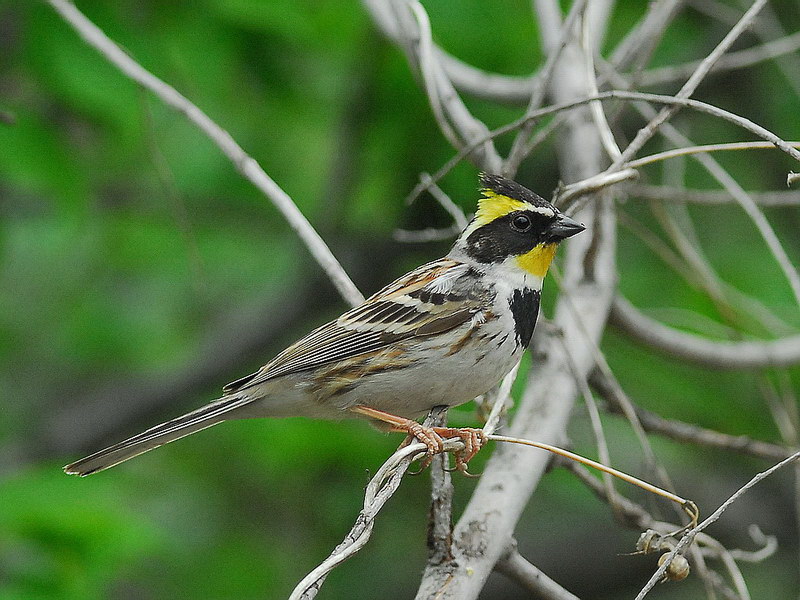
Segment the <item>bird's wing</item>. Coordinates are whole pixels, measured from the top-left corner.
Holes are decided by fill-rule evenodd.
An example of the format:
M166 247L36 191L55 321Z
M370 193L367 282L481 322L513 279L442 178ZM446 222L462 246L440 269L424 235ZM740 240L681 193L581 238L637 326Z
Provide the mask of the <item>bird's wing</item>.
M398 279L337 319L318 328L283 351L257 372L226 385L223 389L225 393L235 393L258 385L276 377L306 370L384 348L397 341L416 336L428 336L449 330L471 319L488 306L486 294L476 293L473 287L460 280L471 269L468 265L448 258L444 258L421 266Z

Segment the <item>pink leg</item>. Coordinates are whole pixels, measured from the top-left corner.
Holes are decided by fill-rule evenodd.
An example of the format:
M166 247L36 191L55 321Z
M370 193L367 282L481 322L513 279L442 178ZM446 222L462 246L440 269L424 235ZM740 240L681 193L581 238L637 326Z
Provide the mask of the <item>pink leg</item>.
M444 439L459 438L464 444L464 449L455 453L456 469L465 474L469 474L467 470L467 464L485 444L487 440L483 430L473 428L425 427L417 422L409 419L364 406L357 406L349 409L358 414L390 424L392 431L404 432L426 445L428 455L423 463L422 468L427 467L430 463L430 457L443 452Z

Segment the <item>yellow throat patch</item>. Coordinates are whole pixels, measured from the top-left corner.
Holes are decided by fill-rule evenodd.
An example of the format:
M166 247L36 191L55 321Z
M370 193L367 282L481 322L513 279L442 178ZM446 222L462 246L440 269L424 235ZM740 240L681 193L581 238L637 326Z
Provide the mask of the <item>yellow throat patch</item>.
M538 245L528 252L516 258L517 264L525 271L539 278L544 278L552 261L557 248L557 243L547 243Z

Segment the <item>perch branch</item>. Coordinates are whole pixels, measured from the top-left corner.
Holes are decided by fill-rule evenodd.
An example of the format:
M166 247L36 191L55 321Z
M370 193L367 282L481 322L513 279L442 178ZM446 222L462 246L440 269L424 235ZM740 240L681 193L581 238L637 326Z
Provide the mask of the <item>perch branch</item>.
M424 444L416 442L400 448L387 459L367 485L363 509L359 514L351 530L340 543L323 562L304 577L297 585L288 600L310 600L315 597L330 572L337 566L358 552L370 538L376 517L385 504L398 488L411 463L426 454L427 448ZM444 448L447 452L463 448L463 443L458 440L450 439L444 441ZM424 423L427 427L433 422L435 415L433 411Z

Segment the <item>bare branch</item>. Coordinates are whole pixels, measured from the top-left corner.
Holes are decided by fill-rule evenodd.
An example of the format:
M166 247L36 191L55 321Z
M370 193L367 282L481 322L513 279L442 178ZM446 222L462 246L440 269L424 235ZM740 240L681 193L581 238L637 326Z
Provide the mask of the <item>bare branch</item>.
M452 559L452 502L454 490L451 474L447 468L450 455L443 453L433 457L430 467L431 481L431 501L429 513L428 536L428 563L433 564L442 564ZM447 407L436 407L431 411L430 420L430 426L446 426Z
M546 54L554 54L562 44L563 34L562 11L558 1L556 0L533 0L531 4L534 10L540 36L542 49Z
M539 30L542 36L543 46L548 53L547 59L541 70L526 110L526 116L530 116L534 111L540 107L544 99L557 61L572 32L578 17L585 9L585 0L577 0L573 4L567 17L562 26L560 9L557 3L540 1L534 3L539 19ZM528 119L522 124L502 168L509 177L516 173L522 160L531 152L532 146L528 142L531 132L537 122L533 119ZM558 37L554 36L554 32L559 32Z
M726 71L745 68L785 55L793 53L800 48L800 32L798 32L769 42L722 56L712 68L709 73L718 73ZM701 60L679 65L674 65L652 69L644 72L638 82L643 86L654 86L669 83L689 77L699 67Z
M615 48L611 56L611 63L619 70L625 70L636 61L650 56L654 48L662 38L664 31L682 7L683 0L657 0L648 4L647 13Z
M624 169L616 172L600 174L562 188L554 199L555 205L567 207L576 198L591 194L603 189L617 184L621 182L638 178L639 174L635 169Z
M725 311L735 313L738 320L757 324L767 332L776 335L793 335L797 330L775 315L760 301L742 292L721 279L718 284L724 289L724 295L715 300L724 304ZM625 211L619 210L618 215L619 222L637 236L652 251L692 287L700 291L708 292L708 287L697 272L689 268L681 258L657 235ZM717 337L727 337L736 331L709 318L697 315L697 318L704 319L704 330L717 329ZM686 314L686 310L666 307L654 309L662 313L669 310L674 315L678 310ZM724 329L723 334L719 335L720 328Z
M508 577L542 600L579 600L578 597L566 590L521 555L518 551L515 543L508 548L507 553L497 562L495 569Z
M426 454L427 448L424 444L416 442L400 448L388 458L368 484L366 489L364 506L351 530L340 544L332 552L329 557L302 579L297 585L290 596L289 600L309 600L314 598L330 572L337 566L358 552L369 540L377 515L399 486L411 463ZM446 452L462 449L464 444L458 440L451 439L443 441ZM430 415L425 422L426 427L433 422L434 417Z
M708 154L698 154L693 157L716 179L727 189L750 218L761 235L784 274L793 292L798 303L800 303L800 275L790 260L775 232L764 215L731 175L724 169ZM662 123L662 133L673 142L681 146L687 146L692 145L690 141L673 127L667 123ZM800 160L800 153L781 139L776 145L796 160ZM637 102L634 106L645 116L652 116L651 123L658 119L652 107ZM618 84L621 80L614 72L608 73L614 80ZM739 124L756 133L749 125L745 125L745 121L752 124L749 120L745 119ZM775 139L763 137L774 143ZM730 118L731 114L722 117ZM775 135L768 132L769 136Z
M300 238L347 302L353 306L364 301L363 297L323 240L290 198L264 171L255 159L248 155L225 130L213 121L201 110L175 89L145 69L118 46L98 27L88 19L69 0L46 0L79 35L88 44L125 75L154 94L162 101L182 114L199 128L230 160L239 172L261 191L273 203Z
M707 57L702 62L675 96L680 99L688 98L702 81L708 72L717 61L750 24L766 3L766 0L755 0L752 6ZM675 105L662 109L649 123L639 130L633 141L627 146L620 157L616 159L609 169L616 170L630 160L655 133L661 125L668 120L678 112L679 106Z
M755 544L761 547L754 551L746 551L738 549L729 550L730 555L736 560L745 562L756 563L761 562L772 556L777 550L779 545L776 537L771 535L765 535L758 525L752 523L748 529L749 535Z
M150 91L166 104L183 114L205 134L230 160L241 174L257 187L278 209L309 250L313 257L326 273L344 299L351 305L357 305L364 299L325 243L291 199L235 141L230 134L219 126L194 104L172 87L143 68L87 18L68 0L46 0L79 35L85 42L96 50L126 76Z
M775 145L771 143L761 142L735 142L731 143L712 144L678 148L661 152L630 161L626 163L626 167L635 169L653 163L673 158L688 156L694 154L706 153L724 151L735 151L761 149L774 149ZM796 149L800 147L800 142L785 142L790 146Z
M421 173L420 178L421 182L426 185L429 192L449 215L453 218L455 226L461 229L465 228L468 223L468 219L463 211L436 183L432 181L430 175L426 173Z
M485 138L479 138L467 145L431 176L427 184L419 183L407 196L406 201L411 201L424 191L431 182L437 182L447 174L469 154L489 138L495 138L516 130L530 120L537 120L544 116L574 109L596 100L624 99L645 101L661 104L682 106L720 118L733 123L768 141L784 152L800 162L800 152L773 133L748 119L706 103L691 99L681 99L669 96L620 90L610 90L596 95L568 101L539 109L515 121L509 123L489 132ZM608 170L590 177L581 178L586 189L593 189L608 181L613 174ZM698 160L702 159L704 155L698 155ZM687 141L681 145L691 145ZM618 76L618 81L623 82L622 78Z
M479 167L488 172L499 172L502 162L488 134L488 128L471 114L458 95L434 52L429 19L425 10L417 0L406 0L402 2L385 2L390 8L381 13L394 18L396 31L400 33L400 40L410 63L421 73L424 85L433 113L442 132L454 147L459 149L480 139L469 155Z
M689 545L699 533L718 520L731 504L736 501L751 488L764 479L783 467L800 458L800 452L796 452L790 456L765 471L759 473L722 503L719 508L707 518L687 533L667 556L666 560L660 566L637 596L635 600L642 600L663 577L671 561Z
M583 65L587 92L591 95L597 95L599 91L594 62L594 48L590 28L591 21L588 17L587 11L583 11L581 21L581 29L580 40L584 58ZM588 104L603 145L610 159L615 160L621 156L621 152L617 144L603 109L601 101L594 101Z
M598 408L590 389L587 376L576 368L567 354L570 368L573 372L579 392L583 398L590 422L598 453L599 462L605 466L610 467L612 463L609 449ZM603 471L602 476L603 484L612 506L616 511L616 502L617 494L612 477L609 473Z
M740 453L764 459L779 460L787 457L791 453L788 449L779 445L752 439L746 436L735 436L676 420L666 419L655 413L635 405L633 405L637 419L645 431L662 435L671 439ZM609 411L614 414L625 415L617 390L598 369L591 374L590 382L593 388L606 400Z
M499 427L502 416L512 402L511 393L511 389L519 370L520 364L519 361L504 378L498 387L490 413L483 428L485 433L488 435L496 432Z
M691 189L657 185L651 185L639 183L634 183L628 188L630 196L650 200L669 202L687 202L712 205L731 203L736 202L729 192L722 190L707 190ZM782 191L750 191L746 192L757 205L770 207L779 206L795 206L800 205L800 191Z
M615 515L621 518L622 522L632 528L642 530L647 528L656 529L655 520L645 508L622 495L618 495L615 499ZM607 489L597 477L591 474L587 468L573 461L566 459L557 458L556 464L570 472L598 498L604 502L610 504L610 500L607 494ZM674 526L670 524L665 531L675 530Z
M442 66L447 76L458 89L480 98L512 103L524 103L529 99L536 85L537 76L517 77L488 72L472 66L449 54L433 43L432 51L438 61ZM402 34L392 11L392 6L384 0L361 0L382 33L395 43L401 43Z
M611 322L633 338L641 342L673 357L717 369L749 369L769 367L784 367L800 363L800 334L794 335L771 341L718 341L706 339L699 336L670 328L644 315L624 298L619 296L614 299Z
M696 538L701 548L691 547L692 557L696 562L705 585L712 583L715 588L721 589L726 596L741 600L749 595L734 558L734 551L730 552L714 538L702 532ZM655 548L640 548L637 543L637 549L646 553L671 551L677 545L672 537L677 527L675 524L656 520L643 506L623 496L618 496L615 500L615 515L624 517L622 523L632 529L647 530L640 539L640 542L652 533L656 533L665 543ZM558 464L570 472L598 498L602 501L610 504L606 489L597 478L591 475L587 469L569 460L559 460ZM740 594L727 595L727 586L718 574L707 571L704 561L705 555L722 560Z

